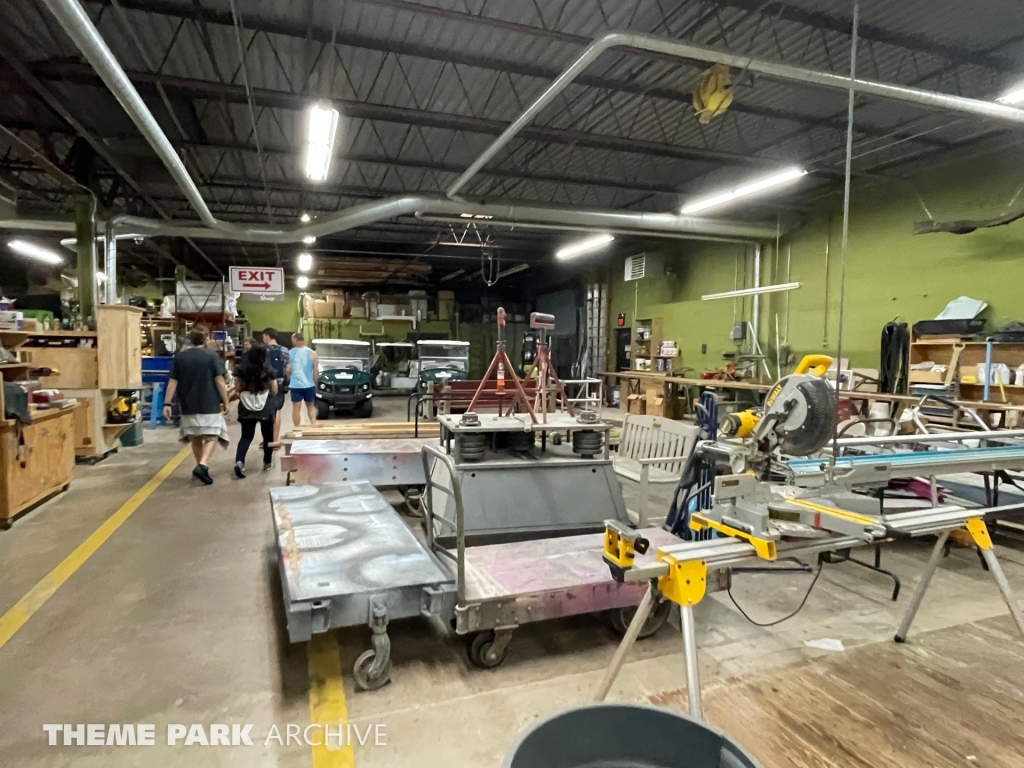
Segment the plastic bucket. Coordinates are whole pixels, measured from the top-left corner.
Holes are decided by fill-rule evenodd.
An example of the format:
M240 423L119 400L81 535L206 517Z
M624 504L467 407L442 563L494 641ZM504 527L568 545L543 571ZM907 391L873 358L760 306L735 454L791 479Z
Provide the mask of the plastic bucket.
M535 725L522 735L506 756L503 768L762 768L759 764L737 744L714 729L671 711L636 705L591 705L562 712Z

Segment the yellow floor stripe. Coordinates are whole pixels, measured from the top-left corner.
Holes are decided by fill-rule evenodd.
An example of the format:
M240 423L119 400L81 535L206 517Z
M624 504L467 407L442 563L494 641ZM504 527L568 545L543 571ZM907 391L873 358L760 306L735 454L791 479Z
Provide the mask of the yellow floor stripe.
M87 561L181 463L191 452L191 448L184 448L169 461L163 468L93 532L89 537L32 588L10 609L0 619L0 649L4 646L14 635L77 570Z
M310 722L321 726L313 738L321 743L312 747L312 768L355 768L354 753L346 732L342 730L346 743L340 747L334 734L348 724L348 713L342 678L339 650L335 634L329 633L314 635L307 646L310 685L309 698ZM332 733L331 744L323 744L324 726L330 726Z

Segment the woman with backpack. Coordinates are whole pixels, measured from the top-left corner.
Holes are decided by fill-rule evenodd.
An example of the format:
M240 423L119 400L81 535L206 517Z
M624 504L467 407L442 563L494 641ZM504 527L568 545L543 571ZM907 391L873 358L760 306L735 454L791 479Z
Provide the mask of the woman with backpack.
M277 401L278 384L275 372L268 361L266 346L259 343L253 343L250 349L243 355L235 372L236 390L239 395L238 418L241 428L241 436L236 449L235 474L240 479L245 477L245 457L255 435L256 425L260 426L263 439L264 472L272 468L274 422L278 406Z

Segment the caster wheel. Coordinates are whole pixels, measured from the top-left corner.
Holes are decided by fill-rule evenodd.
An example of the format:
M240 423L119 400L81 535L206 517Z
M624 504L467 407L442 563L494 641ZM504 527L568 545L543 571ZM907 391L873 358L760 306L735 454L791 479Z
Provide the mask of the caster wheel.
M371 649L366 651L357 658L353 668L353 673L357 686L362 690L374 690L378 689L390 681L391 663L389 659L378 677L374 678L369 677L369 670L375 659L376 653Z
M475 634L468 643L468 654L471 661L475 666L484 669L492 669L502 664L507 654L507 647L497 654L493 653L494 633L490 631Z
M638 639L645 639L657 633L665 623L671 611L671 602L664 600L656 605L638 635ZM613 630L620 636L624 636L636 612L637 608L632 606L620 609L615 609L609 612L609 617Z

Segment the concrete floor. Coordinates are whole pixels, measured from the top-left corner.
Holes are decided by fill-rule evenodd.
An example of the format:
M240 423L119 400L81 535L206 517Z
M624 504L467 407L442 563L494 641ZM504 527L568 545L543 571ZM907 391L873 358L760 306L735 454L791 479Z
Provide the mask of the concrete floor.
M310 766L312 757L308 746L262 745L271 725L309 724L310 712L306 647L287 644L274 559L267 489L284 481L279 472L255 472L242 482L230 477L231 454L219 451L213 464L214 486L200 487L189 478L190 462L181 465L94 555L43 605L0 651L0 764L24 766ZM387 745L355 748L358 766L476 768L498 765L516 734L540 717L590 700L618 641L599 617L578 617L517 629L504 666L492 671L476 670L465 657L464 644L439 625L417 620L392 624L394 683L370 694L352 690L350 664L369 645L367 629L338 632L349 718L358 725L384 724ZM723 594L712 596L697 607L699 660L706 690L738 685L757 676L844 656L807 647L804 641L832 637L864 656L874 644L913 663L914 641L892 650L891 635L930 545L915 542L885 550L885 564L904 579L904 596L891 603L889 581L851 564L828 566L804 609L793 621L765 629L746 622ZM69 492L32 511L0 536L0 615L16 602L179 451L175 431L147 431L144 446L123 450L94 467L79 466ZM944 631L1007 614L998 592L972 552L956 549L940 570L913 633ZM685 685L678 632L667 629L635 648L610 698L683 705ZM51 723L155 723L156 747L47 747L42 724ZM755 620L768 621L795 608L810 582L810 575L736 576L733 594ZM252 723L255 747L193 750L161 745L168 723ZM1024 594L1024 554L1002 546L998 551L1011 582ZM377 401L375 420L404 420L405 399ZM733 733L741 742L758 741L756 732ZM836 766L862 764L830 756ZM253 448L249 466L259 464Z

